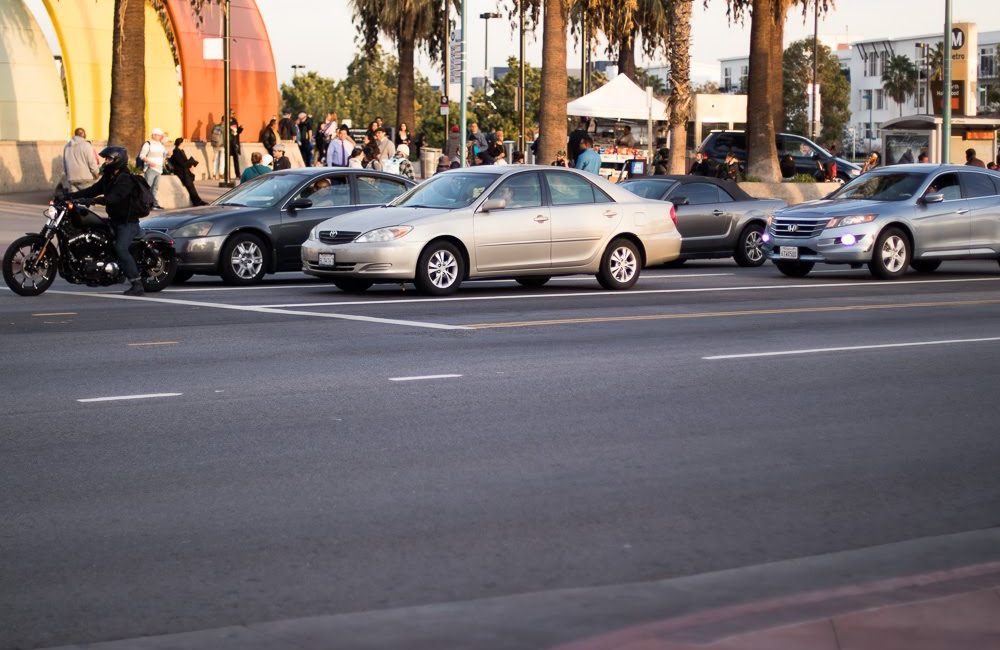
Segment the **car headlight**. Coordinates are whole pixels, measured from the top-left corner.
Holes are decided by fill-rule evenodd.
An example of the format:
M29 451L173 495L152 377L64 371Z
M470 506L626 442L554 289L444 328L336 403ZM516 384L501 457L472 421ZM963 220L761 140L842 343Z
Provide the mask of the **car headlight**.
M309 240L318 240L319 238L320 226L316 226L310 231L309 236Z
M171 232L171 236L175 238L189 238L206 236L210 232L212 225L210 222L197 222L185 225Z
M830 228L852 226L871 222L878 216L874 214L869 214L865 215L856 215L832 218L826 223L826 228Z
M766 226L771 226L773 223L774 219L774 215L772 214L768 216L766 222Z
M413 226L394 226L372 230L361 235L354 241L358 243L373 243L393 241L402 237L412 231Z

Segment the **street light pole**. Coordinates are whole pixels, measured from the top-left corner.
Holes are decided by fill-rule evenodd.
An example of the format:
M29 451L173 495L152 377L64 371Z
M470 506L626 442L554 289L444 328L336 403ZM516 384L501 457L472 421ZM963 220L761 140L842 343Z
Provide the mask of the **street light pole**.
M225 115L223 127L223 141L225 166L224 179L222 186L227 187L233 186L232 178L231 159L231 121L232 117L230 73L231 53L230 49L231 43L231 31L230 0L225 0L223 4L223 49L224 71L224 93Z
M814 19L813 57L812 86L810 92L810 136L812 140L816 141L816 115L818 73L818 28L819 4L820 0L816 0Z
M524 0L518 0L519 23L520 37L519 72L519 99L518 103L519 119L519 149L525 156L527 161L525 125L526 102L525 93L526 78L525 71L525 15Z
M293 64L290 66L293 70L293 78L297 78L297 77L299 73L298 71L305 68L305 65L299 64Z
M495 18L500 18L501 14L494 12L484 12L486 13L481 13L479 17L484 20L484 86L483 84L484 93L488 89L489 83L488 45L488 24L490 19Z
M450 54L451 49L450 26L450 0L444 0L444 43L442 60L443 78L441 96L447 98L450 96ZM450 126L450 116L445 113L443 122L444 128L444 136L442 150L446 156L448 153L448 142Z
M950 163L951 117L952 51L952 21L951 0L945 0L945 25L943 47L943 93L941 162L945 164Z
M468 26L467 21L468 16L467 11L468 0L462 0L461 5L460 19L461 21L461 47L462 59L461 63L460 114L460 149L461 165L463 168L468 166L468 157L466 151L465 141L467 130L467 78L468 72L466 43L467 43Z

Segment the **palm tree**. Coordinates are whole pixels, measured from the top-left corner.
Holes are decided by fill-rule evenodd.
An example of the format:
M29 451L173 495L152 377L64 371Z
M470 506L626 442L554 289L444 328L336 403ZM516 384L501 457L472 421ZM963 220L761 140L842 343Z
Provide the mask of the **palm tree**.
M378 45L379 36L384 35L396 44L399 64L399 72L396 111L396 124L403 122L415 129L415 52L420 47L425 47L432 60L436 60L439 53L444 46L443 37L445 14L441 0L349 0L357 21L357 28L367 51L374 52Z
M690 86L690 57L691 19L693 0L669 0L670 4L668 18L668 43L671 92L668 99L669 113L669 124L671 137L670 172L676 174L684 174L686 169L687 126L691 95Z
M131 152L137 152L145 133L145 70L144 66L145 50L145 6L143 0L114 0L114 14L109 133L109 144L124 146Z
M567 137L567 24L570 0L542 0L543 16L543 49L541 91L541 104L539 122L540 139L537 156L542 163L554 160L558 151L566 149Z
M900 117L902 117L903 103L916 92L918 71L913 62L906 55L894 55L887 62L881 78L885 91L899 106Z

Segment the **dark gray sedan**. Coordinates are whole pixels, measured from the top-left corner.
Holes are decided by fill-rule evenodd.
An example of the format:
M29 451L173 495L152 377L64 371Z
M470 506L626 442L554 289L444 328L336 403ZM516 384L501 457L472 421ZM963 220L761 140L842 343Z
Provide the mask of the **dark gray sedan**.
M707 177L683 175L633 177L619 185L642 197L673 202L676 208L677 227L682 237L681 256L674 264L688 259L733 257L738 265L748 267L760 266L766 261L761 238L768 218L773 212L786 206L784 200L756 199L747 194L734 183Z
M385 204L416 184L398 175L363 169L333 168L302 168L263 175L240 185L209 205L143 219L141 225L144 229L162 232L173 238L178 258L178 272L174 282L185 281L195 274L220 275L226 283L240 285L257 284L267 273L301 270L300 248L314 226L327 219L352 211Z

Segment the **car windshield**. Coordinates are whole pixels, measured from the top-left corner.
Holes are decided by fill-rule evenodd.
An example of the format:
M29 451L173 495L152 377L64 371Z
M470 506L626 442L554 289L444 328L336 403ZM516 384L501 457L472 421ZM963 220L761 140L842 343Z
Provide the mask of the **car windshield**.
M676 185L675 181L668 182L649 180L630 180L620 184L620 186L643 198L652 199L660 199L668 189Z
M435 176L394 200L390 205L400 207L418 207L454 209L468 206L499 178L500 174L451 172Z
M266 174L240 185L212 203L216 205L229 205L267 208L274 207L292 190L303 181L302 177L298 175L283 174L277 175Z
M915 194L926 177L924 173L915 173L893 172L895 173L866 174L852 181L828 197L832 199L847 199L889 201L901 201L911 198Z

